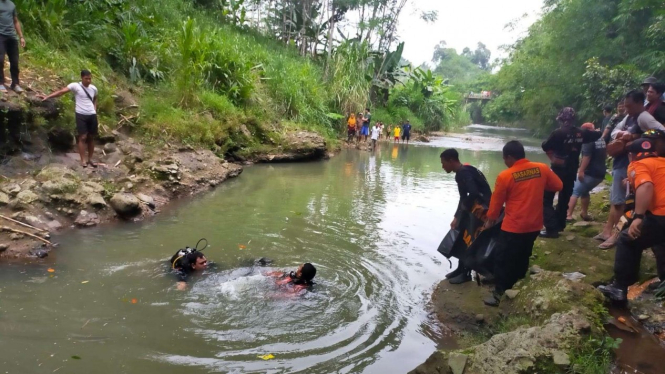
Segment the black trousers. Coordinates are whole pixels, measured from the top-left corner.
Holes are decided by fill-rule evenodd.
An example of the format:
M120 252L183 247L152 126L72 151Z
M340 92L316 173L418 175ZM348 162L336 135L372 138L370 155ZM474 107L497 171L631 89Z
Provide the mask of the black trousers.
M4 67L5 54L8 56L10 64L10 72L12 81L11 85L12 87L19 84L19 41L13 37L0 35L0 84L5 84Z
M566 219L569 201L572 195L575 180L577 173L577 168L567 167L554 167L553 165L552 170L563 182L563 188L559 193L557 207L553 206L556 193L547 191L544 193L543 208L543 213L544 225L548 232L557 232L565 229L566 223Z
M502 293L513 287L516 282L525 277L529 267L529 262L532 252L534 243L540 232L524 233L512 233L501 230L499 234L494 261L494 265L495 287L497 292Z
M662 280L665 280L665 216L657 216L647 213L643 222L641 230L641 235L636 239L631 239L628 235L628 228L624 229L621 233L618 240L614 267L616 285L621 288L626 289L631 285L638 281L639 276L640 264L643 250L650 248L652 249L656 258L658 275Z

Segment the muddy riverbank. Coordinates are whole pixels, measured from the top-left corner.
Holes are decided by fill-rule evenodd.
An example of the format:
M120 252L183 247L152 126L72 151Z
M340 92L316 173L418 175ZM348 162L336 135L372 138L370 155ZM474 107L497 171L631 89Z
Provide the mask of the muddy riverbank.
M453 330L461 349L437 351L422 365L410 372L416 374L449 373L598 373L611 371L615 373L634 372L630 369L639 368L639 373L658 374L659 361L665 352L663 342L655 337L664 335L662 300L656 297L652 288L640 293L636 292L629 309L613 309L610 315L609 306L594 286L611 281L613 274L614 250L599 250L593 238L607 217L607 192L601 191L592 197L591 212L596 221L572 223L559 239L538 239L535 244L529 275L505 296L499 308L490 308L483 305L482 300L491 290L491 285L478 286L475 282L457 286L441 281L433 293L430 308L440 323ZM645 252L641 270L642 282L655 277L655 259L650 252ZM646 355L635 351L636 346L650 354Z
M0 222L0 260L11 260L45 257L58 244L52 240L52 235L76 228L83 229L118 220L138 221L156 214L172 200L210 190L226 180L241 175L243 166L258 162L293 162L320 159L329 156L325 140L317 134L309 132L291 132L284 136L286 146L272 149L248 158L228 160L221 158L210 150L165 143L159 146L143 144L140 140L117 131L113 131L102 135L94 153L99 167L81 167L79 154L74 152L72 134L61 136L69 146L62 147L63 139L59 139L60 151L54 145L53 135L32 133L29 142L24 141L19 152L6 156L0 168Z

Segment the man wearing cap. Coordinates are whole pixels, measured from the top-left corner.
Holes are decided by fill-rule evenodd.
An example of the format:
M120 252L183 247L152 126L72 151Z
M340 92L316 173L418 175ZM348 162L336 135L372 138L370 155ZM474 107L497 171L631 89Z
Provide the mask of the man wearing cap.
M665 279L665 213L665 157L643 157L655 149L662 155L665 139L665 131L651 130L645 133L645 138L638 140L626 147L636 160L631 163L628 173L628 179L635 192L635 206L632 223L622 231L618 240L614 266L615 280L613 284L598 287L600 291L614 301L627 302L627 288L638 280L642 251L651 247L656 258L658 274L661 279Z
M590 192L603 181L606 173L606 165L605 161L607 156L605 140L601 137L594 143L582 144L582 160L579 167L577 177L573 189L573 193L569 203L567 220L573 220L572 215L578 199L581 198L581 218L585 221L591 221L592 219L588 214L588 209L590 202ZM593 123L585 123L580 127L585 130L594 131L595 127Z
M565 229L569 201L572 193L579 165L579 157L583 143L592 143L598 140L602 134L598 131L589 131L575 127L576 115L573 108L567 107L562 110L556 118L561 126L551 134L548 139L543 142L542 148L547 154L551 161L551 168L563 183L563 188L559 193L558 203L555 210L553 205L556 192L546 191L544 198L544 221L545 229L540 232L541 237L552 238L558 238L559 232Z

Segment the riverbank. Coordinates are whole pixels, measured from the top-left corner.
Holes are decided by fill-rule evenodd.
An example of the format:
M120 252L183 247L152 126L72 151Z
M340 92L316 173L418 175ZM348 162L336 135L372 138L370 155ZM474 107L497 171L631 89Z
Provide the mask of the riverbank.
M0 166L0 221L0 259L4 260L46 257L57 244L52 235L76 228L83 229L118 220L138 221L156 214L170 202L180 197L194 195L215 187L226 180L241 175L244 165L269 162L292 162L322 159L330 155L325 139L317 133L305 131L291 131L284 133L278 144L246 152L239 152L222 157L209 149L165 142L152 142L126 131L111 130L102 126L94 158L99 167L81 167L79 154L75 152L74 137L71 131L59 128L48 131L30 124ZM10 112L22 117L33 117L36 111L49 105L40 103L32 92L21 98L14 95L2 102ZM127 106L137 113L141 109L133 102ZM121 119L131 115L119 110L118 115Z
M482 300L491 290L491 285L478 286L474 282L458 286L451 285L445 280L438 285L432 295L431 308L439 321L456 334L460 349L453 351L437 351L422 365L411 372L415 374L448 373L606 373L615 366L614 355L617 342L610 337L604 326L608 324L627 328L625 324L610 315L602 295L594 288L599 284L609 282L613 275L614 249L605 251L597 249L598 242L592 239L608 216L607 191L593 195L590 211L595 218L595 222L577 222L568 227L559 239L538 239L534 248L529 275L505 296L499 308L490 308L483 305ZM634 324L638 325L637 319L645 321L645 327L653 334L662 335L665 320L660 301L648 290L631 302L632 310L616 312L630 322L634 315ZM619 349L617 367L638 367L656 358L624 353ZM655 259L650 251L643 256L641 275L644 281L655 277ZM659 343L651 344L657 351Z

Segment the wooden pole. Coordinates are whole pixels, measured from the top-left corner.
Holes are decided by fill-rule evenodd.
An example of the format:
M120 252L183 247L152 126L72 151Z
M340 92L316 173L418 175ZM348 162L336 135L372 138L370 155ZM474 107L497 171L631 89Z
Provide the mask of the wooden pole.
M23 231L10 228L6 226L3 226L2 229L4 231L8 231L21 234L26 235L44 242L49 245L53 246L55 245L51 242L45 239L30 233Z
M40 229L38 228L13 219L2 215L0 215L0 218L2 218L4 219L23 226L26 227L42 232L49 232L46 230Z

